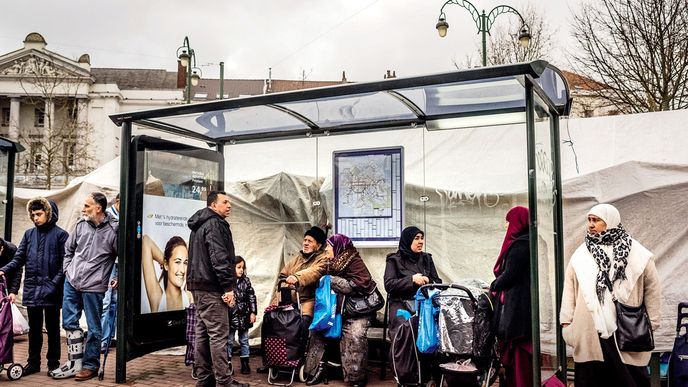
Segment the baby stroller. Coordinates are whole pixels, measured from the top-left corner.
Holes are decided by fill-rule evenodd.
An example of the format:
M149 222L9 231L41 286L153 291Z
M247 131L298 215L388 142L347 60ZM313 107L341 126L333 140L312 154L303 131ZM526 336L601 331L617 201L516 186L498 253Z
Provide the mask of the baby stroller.
M678 311L675 342L669 362L668 379L668 387L681 386L688 386L688 302L681 302L678 306Z
M305 351L303 334L308 331L303 327L298 291L294 286L281 287L285 280L280 280L278 286L280 293L280 304L270 306L265 309L261 331L262 342L263 364L268 367L268 383L272 385L289 386L293 384L297 372L301 381L305 381L302 361ZM276 383L280 374L286 374L290 379L288 383ZM296 293L296 302L292 302L291 293L293 289Z
M13 345L14 341L13 322L11 304L8 296L6 280L4 276L0 276L0 372L7 369L7 376L9 380L16 380L20 379L24 371L23 367L19 364L13 362ZM9 367L5 368L5 364L10 364Z
M468 287L458 284L432 284L421 287L424 292L430 289L437 289L441 292L434 298L440 309L438 318L439 346L437 352L438 362L444 362L439 366L441 375L440 386L448 385L479 386L486 387L492 385L496 380L499 367L499 360L495 350L495 338L491 328L491 322L493 307L489 296L486 291L478 287Z

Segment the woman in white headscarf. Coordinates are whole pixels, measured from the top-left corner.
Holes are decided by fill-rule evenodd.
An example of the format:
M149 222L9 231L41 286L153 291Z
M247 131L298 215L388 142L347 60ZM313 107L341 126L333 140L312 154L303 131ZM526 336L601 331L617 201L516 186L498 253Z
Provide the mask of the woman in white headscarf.
M654 331L659 327L660 311L660 284L652 253L635 240L631 238L621 224L620 214L616 208L608 204L600 204L593 207L587 214L588 225L585 242L578 247L571 258L566 270L560 318L564 340L574 349L575 377L576 387L587 386L650 386L646 368L650 358L650 352L620 352L614 333L617 327L614 300L632 306L645 305Z

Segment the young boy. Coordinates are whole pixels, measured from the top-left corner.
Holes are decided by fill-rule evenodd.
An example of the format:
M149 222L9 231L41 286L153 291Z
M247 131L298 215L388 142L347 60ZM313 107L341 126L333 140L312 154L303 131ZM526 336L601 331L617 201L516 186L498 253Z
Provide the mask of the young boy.
M24 375L32 374L40 371L43 336L42 330L44 317L48 338L47 363L49 371L59 367L61 351L59 324L64 282L63 266L64 246L69 234L57 225L58 209L54 202L38 196L28 202L27 209L29 217L35 226L25 232L12 261L0 269L0 274L17 271L21 274L21 269L25 266L25 274L22 304L27 308L29 325L29 347L28 360L24 370Z

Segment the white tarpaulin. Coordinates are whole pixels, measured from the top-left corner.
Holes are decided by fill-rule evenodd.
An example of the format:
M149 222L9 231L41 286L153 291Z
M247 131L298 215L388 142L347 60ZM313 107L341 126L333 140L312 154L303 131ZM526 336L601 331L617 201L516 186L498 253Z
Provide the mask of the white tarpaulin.
M426 132L421 128L395 131L228 146L226 150L226 189L233 197L233 213L230 217L237 253L247 259L247 272L256 290L260 311L269 303L275 279L283 263L299 248L303 233L309 225L332 223L332 151L389 146L404 146L405 225L415 224L426 231L428 251L433 254L441 277L447 281L476 277L491 282L491 271L504 234L504 214L514 205L527 205L525 129L521 124L494 128ZM587 209L600 202L612 203L619 208L624 225L630 234L655 253L663 290L662 327L657 334L657 350L669 350L672 344L677 302L688 300L688 283L680 278L688 253L688 202L688 137L683 127L688 111L671 112L561 121L561 130L562 144L562 174L564 178L564 234L566 260L583 239ZM57 201L61 212L60 225L70 231L77 218L84 196L94 190L103 189L110 199L117 190L119 182L119 160L114 160L93 173L76 180L67 188L55 191L15 190L13 241L18 242L25 229L31 226L24 208L29 197L44 195ZM362 249L362 254L376 281L381 284L386 255L392 248ZM552 276L544 276L545 289L554 285ZM428 202L420 202L420 196L428 196Z

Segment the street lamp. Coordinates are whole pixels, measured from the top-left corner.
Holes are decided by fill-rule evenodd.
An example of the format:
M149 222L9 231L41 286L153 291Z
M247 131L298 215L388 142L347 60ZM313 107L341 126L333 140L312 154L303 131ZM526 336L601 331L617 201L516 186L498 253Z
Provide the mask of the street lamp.
M530 45L531 36L529 29L523 17L517 10L510 6L506 5L501 5L494 7L487 15L484 10L480 13L476 7L467 0L447 0L441 8L440 13L436 27L440 36L445 38L449 25L446 20L446 16L443 9L449 4L455 4L469 11L478 29L478 33L482 33L482 62L483 66L487 66L486 43L486 35L490 33L490 30L497 16L504 13L512 13L518 15L522 23L518 38L522 47L526 48Z
M196 63L195 52L190 46L188 37L184 37L183 45L177 49L177 56L180 61L180 63L186 70L186 103L191 103L191 86L197 86L201 78L202 72L200 68L196 67Z

